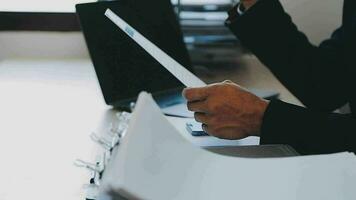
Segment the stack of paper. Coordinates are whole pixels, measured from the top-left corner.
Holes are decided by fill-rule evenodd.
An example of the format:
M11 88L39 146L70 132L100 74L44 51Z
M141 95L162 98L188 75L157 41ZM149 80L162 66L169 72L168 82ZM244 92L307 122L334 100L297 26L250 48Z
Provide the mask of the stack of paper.
M119 147L115 151L110 163L104 175L101 187L102 192L116 193L130 199L201 199L205 200L214 199L271 199L275 200L312 199L334 200L351 199L356 199L356 192L354 188L356 184L356 160L354 154L344 153L328 155L297 157L288 158L254 159L229 157L211 153L193 145L184 139L167 120L149 94L141 93L131 120L129 128Z

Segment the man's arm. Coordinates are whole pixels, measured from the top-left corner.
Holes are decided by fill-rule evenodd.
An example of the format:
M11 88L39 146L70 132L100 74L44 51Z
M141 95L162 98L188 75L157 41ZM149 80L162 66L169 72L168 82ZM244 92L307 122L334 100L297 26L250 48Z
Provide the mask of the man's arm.
M294 147L300 154L315 154L341 152L344 151L356 152L356 120L350 115L333 114L317 112L314 112L308 109L285 103L281 101L272 101L265 112L261 130L261 144L288 144Z
M351 151L356 152L356 119L351 116L345 115L329 114L328 112L346 102L345 82L343 78L346 72L343 60L343 52L342 29L336 32L333 39L325 42L319 47L313 46L302 33L298 31L288 15L284 12L278 0L261 0L244 12L242 17L237 16L236 7L231 14L236 16L229 18L229 25L245 46L251 49L303 102L312 109L306 109L278 101L269 102L259 98L235 84L228 82L219 83L200 88L188 88L184 90L183 95L188 101L188 109L195 112L195 119L203 124L203 129L211 135L226 139L239 139L254 135L260 135L262 144L271 143L290 144L303 154L326 153L345 151Z
M349 115L331 114L325 112L315 111L285 103L281 101L273 101L269 102L258 97L229 81L225 81L200 88L188 88L184 90L183 95L188 101L188 110L195 112L196 121L203 123L203 129L209 134L216 137L224 139L241 139L250 136L261 136L261 144L288 144L292 146L301 154L315 154L348 151L356 152L356 119Z
M311 44L305 35L298 30L289 17L284 11L278 0L259 0L256 4L252 6L241 16L230 17L226 25L234 32L244 46L250 49L279 79L289 89L309 108L321 111L331 111L347 103L346 87L345 86L346 64L342 62L344 61L342 34L342 28L335 32L332 39L324 42L318 47Z

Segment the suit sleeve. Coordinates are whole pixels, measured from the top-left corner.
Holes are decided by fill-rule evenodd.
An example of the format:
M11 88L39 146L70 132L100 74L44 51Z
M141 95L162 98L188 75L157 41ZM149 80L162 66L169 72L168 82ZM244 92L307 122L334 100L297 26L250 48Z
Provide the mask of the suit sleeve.
M356 152L356 119L350 115L334 114L319 112L315 112L309 109L303 108L277 100L271 102L265 113L261 133L261 144L288 144L295 148L300 154L316 154L340 152L347 151L352 152Z
M230 29L238 38L242 44L258 57L294 95L303 102L308 108L320 111L332 111L347 103L347 91L344 77L348 68L344 62L343 55L344 44L343 39L343 29L341 28L334 33L332 38L323 42L320 46L316 46L310 43L305 35L298 30L288 14L286 14L278 0L260 0L252 7L240 16L235 12L229 12L229 18L226 24Z
M346 71L346 65L343 61L344 51L343 28L338 29L329 40L324 41L319 47L310 43L305 35L299 31L285 12L278 0L261 0L241 16L235 12L231 12L227 21L227 25L240 40L242 44L258 57L277 77L289 89L309 108L307 109L279 101L271 101L265 113L261 133L261 144L289 144L302 154L314 154L347 151L356 152L356 119L350 115L330 114L330 112L347 102L345 75Z

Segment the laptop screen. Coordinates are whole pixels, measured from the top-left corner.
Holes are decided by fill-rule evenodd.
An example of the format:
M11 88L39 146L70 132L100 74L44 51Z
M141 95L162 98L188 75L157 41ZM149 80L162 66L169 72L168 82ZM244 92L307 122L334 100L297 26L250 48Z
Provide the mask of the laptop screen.
M140 91L145 91L154 93L181 87L184 85L180 82L152 57L108 19L104 14L108 7L132 26L148 39L189 70L192 71L191 65L188 53L184 43L180 27L172 6L169 0L155 0L154 2L145 0L119 0L82 4L78 4L76 7L89 51L106 103L111 104L124 100L136 98Z

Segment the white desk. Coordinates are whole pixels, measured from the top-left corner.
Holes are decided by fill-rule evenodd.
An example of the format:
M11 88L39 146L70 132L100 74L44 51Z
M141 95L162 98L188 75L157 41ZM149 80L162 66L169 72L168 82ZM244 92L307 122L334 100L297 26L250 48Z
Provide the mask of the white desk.
M0 173L0 199L78 199L83 198L82 185L88 182L90 174L84 170L76 168L72 162L77 158L93 162L97 146L89 138L90 133L96 130L105 131L108 123L112 120L113 112L109 107L105 105L90 60L46 60L17 59L0 61L0 155L2 165ZM184 120L175 119L176 123L184 125ZM207 143L214 142L208 138ZM185 126L180 129L185 132Z
M73 166L73 162L77 157L91 160L93 153L94 145L88 138L90 132L94 130L105 112L106 107L100 95L99 89L95 81L95 75L88 61L72 60L61 61L51 60L12 60L0 62L0 91L1 95L0 102L0 156L2 165L0 173L0 199L83 199L81 186L88 181L89 174L84 171Z
M73 161L77 158L89 161L94 161L98 146L88 139L92 130L101 133L107 130L108 124L113 120L114 112L104 103L91 62L87 59L8 59L0 61L0 155L2 165L0 173L0 199L58 199L75 200L84 198L82 186L90 179L90 173L73 165ZM226 141L205 137L196 138L191 136L185 131L185 119L169 118L186 138L195 144L203 146L218 145L254 144L258 143L258 138L249 138L243 141ZM219 78L216 74L205 77L211 81ZM254 85L246 81L241 81L245 85ZM238 73L238 77L243 77L242 73ZM228 79L236 80L233 76Z

